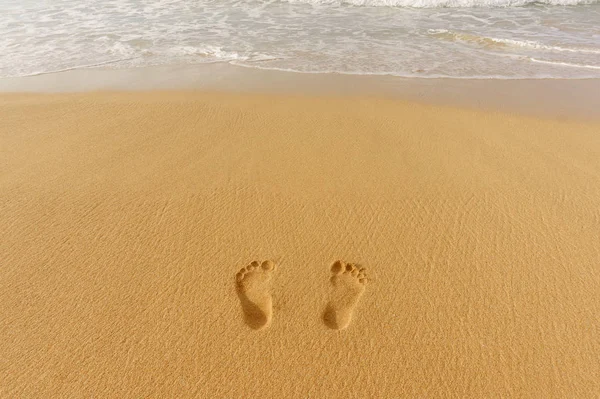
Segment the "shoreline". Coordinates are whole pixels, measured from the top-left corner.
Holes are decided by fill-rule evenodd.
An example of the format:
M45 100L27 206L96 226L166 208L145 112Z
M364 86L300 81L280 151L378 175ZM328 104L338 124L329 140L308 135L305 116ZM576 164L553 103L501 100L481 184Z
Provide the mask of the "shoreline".
M600 119L600 79L457 79L435 78L405 78L390 76L329 74L308 74L252 68L224 63L213 64L145 67L119 70L98 68L82 69L17 78L0 78L0 93L55 93L66 92L182 90L220 92L295 94L314 96L363 96L399 99L427 104L461 107L549 118L571 118L594 121Z

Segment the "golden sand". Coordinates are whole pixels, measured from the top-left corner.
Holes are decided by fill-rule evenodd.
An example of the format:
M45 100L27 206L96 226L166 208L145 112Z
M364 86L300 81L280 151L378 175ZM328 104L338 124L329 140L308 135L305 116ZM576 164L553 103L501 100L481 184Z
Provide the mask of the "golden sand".
M457 397L598 398L600 389L600 123L545 119L370 98L151 92L124 94L2 95L0 99L0 394L4 398L344 398Z

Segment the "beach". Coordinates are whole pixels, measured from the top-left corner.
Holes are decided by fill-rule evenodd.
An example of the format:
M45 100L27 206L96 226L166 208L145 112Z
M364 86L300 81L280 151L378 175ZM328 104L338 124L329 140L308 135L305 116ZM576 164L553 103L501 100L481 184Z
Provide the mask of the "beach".
M519 113L505 107L421 100L369 93L155 89L60 93L0 93L0 319L0 397L13 398L53 397L188 398L494 398L595 398L600 396L600 206L600 120L591 112L585 115L524 110Z

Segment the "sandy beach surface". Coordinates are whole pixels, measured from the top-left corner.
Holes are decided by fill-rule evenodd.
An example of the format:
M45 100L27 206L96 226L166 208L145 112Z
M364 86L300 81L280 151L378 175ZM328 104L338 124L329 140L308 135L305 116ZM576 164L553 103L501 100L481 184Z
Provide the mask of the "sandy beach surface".
M10 398L600 398L600 121L530 116L363 96L154 91L140 93L0 94L0 397Z

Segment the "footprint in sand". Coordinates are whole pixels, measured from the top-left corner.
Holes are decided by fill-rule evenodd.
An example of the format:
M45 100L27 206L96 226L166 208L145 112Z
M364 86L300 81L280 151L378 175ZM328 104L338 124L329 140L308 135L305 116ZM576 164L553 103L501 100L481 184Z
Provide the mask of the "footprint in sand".
M236 290L241 302L245 322L250 328L258 330L269 325L272 318L272 300L270 292L270 281L274 266L273 262L268 260L261 263L255 261L241 269L236 275Z
M331 267L331 271L332 275L330 279L331 287L330 299L323 315L323 319L327 327L340 330L347 327L351 321L354 309L364 291L366 282L366 272L364 268L360 268L353 264L336 261Z

